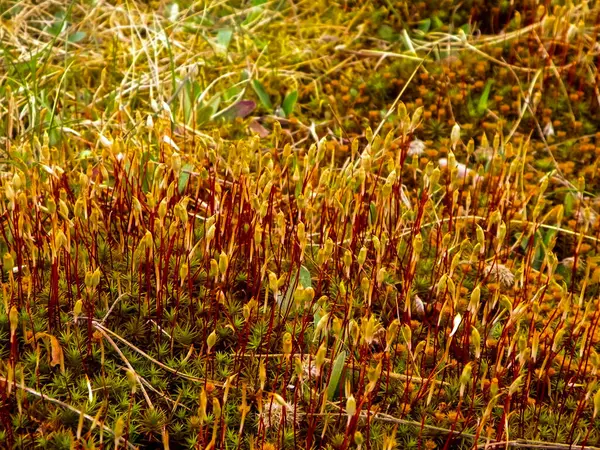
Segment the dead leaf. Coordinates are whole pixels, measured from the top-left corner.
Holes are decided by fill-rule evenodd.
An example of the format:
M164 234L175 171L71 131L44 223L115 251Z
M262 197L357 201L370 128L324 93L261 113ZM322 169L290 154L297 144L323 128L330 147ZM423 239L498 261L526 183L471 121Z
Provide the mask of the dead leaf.
M51 366L54 367L57 365L60 365L61 371L63 374L65 369L64 366L64 356L63 351L58 340L55 336L49 335L50 340L51 344Z
M257 120L252 120L249 124L248 126L250 130L251 131L256 134L257 134L262 138L263 138L267 137L270 133L267 129L260 124Z

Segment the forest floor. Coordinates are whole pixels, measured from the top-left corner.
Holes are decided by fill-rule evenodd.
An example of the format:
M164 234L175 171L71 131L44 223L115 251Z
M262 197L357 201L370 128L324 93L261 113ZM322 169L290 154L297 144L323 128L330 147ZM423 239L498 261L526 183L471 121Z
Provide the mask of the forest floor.
M109 448L287 449L592 448L600 445L600 257L600 128L600 6L597 2L520 0L513 2L298 0L51 1L3 0L0 9L0 442L8 448L78 449Z

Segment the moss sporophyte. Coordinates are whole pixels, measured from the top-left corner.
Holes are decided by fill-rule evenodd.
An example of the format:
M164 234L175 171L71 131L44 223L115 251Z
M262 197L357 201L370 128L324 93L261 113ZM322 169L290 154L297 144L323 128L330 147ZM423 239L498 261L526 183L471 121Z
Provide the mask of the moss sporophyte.
M0 341L0 441L8 448L352 448L596 447L600 442L600 334L599 195L600 115L597 30L598 5L580 1L532 7L524 2L493 6L478 0L451 8L438 2L155 2L71 3L6 0L0 7L3 70L0 74Z

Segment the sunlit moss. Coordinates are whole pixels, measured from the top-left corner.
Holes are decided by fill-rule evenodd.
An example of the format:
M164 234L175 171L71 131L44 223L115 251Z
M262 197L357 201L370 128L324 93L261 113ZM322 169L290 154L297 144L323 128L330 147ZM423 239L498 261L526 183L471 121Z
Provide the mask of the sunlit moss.
M431 3L388 5L323 2L312 4L209 4L201 9L191 2L147 5L133 2L133 8L76 6L61 32L59 6L22 4L5 14L7 78L0 88L5 155L0 182L2 281L0 375L11 409L14 445L33 435L39 447L74 446L109 436L140 446L258 448L333 447L404 445L408 448L489 445L509 439L550 440L566 444L585 427L564 425L576 411L578 423L593 422L592 388L598 369L597 291L598 197L595 75L573 64L591 51L593 21L576 6L541 14L536 10L495 8L483 16L480 3L454 11ZM30 42L47 45L42 66L31 66ZM551 20L566 33L555 35L547 29ZM554 65L533 82L538 67Z

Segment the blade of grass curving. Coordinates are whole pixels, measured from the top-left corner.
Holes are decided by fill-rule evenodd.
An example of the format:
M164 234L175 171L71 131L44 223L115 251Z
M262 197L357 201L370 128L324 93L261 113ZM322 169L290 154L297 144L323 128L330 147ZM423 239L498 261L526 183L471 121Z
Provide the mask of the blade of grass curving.
M346 354L346 350L341 350L335 359L332 365L331 370L331 374L328 385L327 390L327 400L333 399L338 389L339 383L340 380L345 367Z

